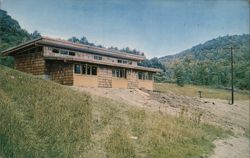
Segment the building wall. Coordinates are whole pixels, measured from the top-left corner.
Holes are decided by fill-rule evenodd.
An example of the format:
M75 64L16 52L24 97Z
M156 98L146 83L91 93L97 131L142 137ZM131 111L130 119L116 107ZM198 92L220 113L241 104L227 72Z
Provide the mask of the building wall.
M78 86L91 87L98 87L98 77L96 76L85 75L79 74L74 74L73 77L74 82L73 83L74 86Z
M76 74L74 72L73 77L73 85L78 86L90 87L109 88L121 88L125 89L128 88L132 89L139 88L145 88L151 90L153 90L153 80L139 80L138 77L137 72L134 70L126 70L127 78L123 78L115 77L112 76L112 67L103 66L99 65L98 67L97 65L97 75Z
M98 68L98 74L97 72L98 78L98 87L103 88L112 88L112 69L108 67L100 66Z
M19 55L14 55L15 61L15 65L16 69L24 72L45 77L47 79L49 79L61 84L66 85L84 86L89 87L112 88L132 88L130 89L139 88L145 88L153 91L153 81L149 80L138 80L137 72L134 70L127 70L127 78L120 78L112 77L112 67L98 65L97 76L84 75L80 74L74 74L73 66L74 64L70 62L59 61L55 60L45 60L43 56L43 51L40 46L40 48L32 48L26 51Z
M23 53L19 55L16 55L14 56L15 60L15 68L20 71L27 72L25 73L30 73L34 75L44 75L45 73L45 61L42 54L42 50L35 49L33 53L33 50L32 52L28 51Z
M138 83L138 87L140 88L144 88L149 90L153 90L153 84L154 86L153 82L154 84L153 80L139 80Z
M46 75L48 75L48 78L58 83L65 85L73 85L73 63L64 62L64 61L47 60L46 63Z
M112 81L112 88L124 88L124 89L128 88L128 80L123 78L114 78L113 76Z
M128 70L127 73L128 87L128 88L132 89L139 88L138 85L138 79L137 74L135 70Z

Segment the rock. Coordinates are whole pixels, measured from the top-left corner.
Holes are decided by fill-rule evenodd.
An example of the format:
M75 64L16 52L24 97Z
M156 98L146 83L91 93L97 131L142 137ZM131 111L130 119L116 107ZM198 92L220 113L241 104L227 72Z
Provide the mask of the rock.
M137 140L139 138L135 136L132 136L129 138Z

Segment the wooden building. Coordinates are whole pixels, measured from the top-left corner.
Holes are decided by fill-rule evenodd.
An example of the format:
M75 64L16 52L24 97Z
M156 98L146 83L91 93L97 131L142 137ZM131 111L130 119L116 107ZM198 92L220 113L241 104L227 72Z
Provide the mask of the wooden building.
M138 62L145 60L145 56L125 53L119 51L79 44L74 43L63 40L54 39L46 37L44 37L22 44L4 51L3 55L13 56L15 59L15 68L18 70L40 76L46 79L54 81L64 85L69 85L93 87L114 88L145 88L153 91L153 74L160 71L159 69L148 68L140 66L138 66Z

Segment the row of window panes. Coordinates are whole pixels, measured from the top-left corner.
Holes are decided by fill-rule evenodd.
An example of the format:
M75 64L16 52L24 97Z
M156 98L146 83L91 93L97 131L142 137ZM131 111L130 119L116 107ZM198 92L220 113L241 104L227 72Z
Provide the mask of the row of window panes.
M119 59L116 61L119 63L125 64L129 64L132 65L132 61L127 60L123 60Z
M56 53L66 55L75 56L76 53L71 51L61 49L53 48L49 47L49 51L50 50L54 53Z
M144 72L138 72L138 79L143 80L152 80L153 78L153 77L152 73Z
M127 77L126 70L124 69L112 69L112 75L113 77L122 78L126 78Z
M102 56L99 56L95 55L94 58L96 60L102 60Z
M53 53L57 53L65 55L75 56L76 53L71 51L65 50L54 48L49 47L49 50L52 50ZM125 64L129 64L132 65L132 61L119 59L116 61L119 63ZM100 56L94 55L94 59L97 60L102 60L102 56Z
M75 64L74 67L74 73L79 74L93 75L97 75L97 66L90 65L86 64Z

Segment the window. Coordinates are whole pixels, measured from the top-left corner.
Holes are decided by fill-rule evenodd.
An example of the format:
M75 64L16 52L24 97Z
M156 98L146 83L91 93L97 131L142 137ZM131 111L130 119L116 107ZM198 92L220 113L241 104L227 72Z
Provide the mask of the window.
M52 52L55 53L59 53L59 50L57 49L52 49Z
M92 70L91 74L93 75L97 75L97 67L96 66L92 66Z
M65 50L54 48L48 47L49 50L52 50L53 53L59 53L65 55L75 56L76 54L76 53L71 51Z
M122 78L126 78L126 70L124 69L113 69L112 71L112 75L113 77Z
M148 72L138 72L138 79L143 80L152 80L153 78L153 74Z
M96 56L95 54L94 59L97 60L102 60L102 56Z
M112 76L115 77L116 77L116 70L114 69L112 69Z
M149 80L153 80L153 74L152 73L148 73L148 78Z
M90 75L91 73L91 68L88 64L87 66L87 75Z
M132 61L119 59L117 61L118 63L127 64L132 64Z
M78 74L82 73L81 72L81 65L77 64L75 64L74 67L74 72Z
M83 64L82 67L82 74L86 74L86 64Z
M138 79L141 79L142 81L142 72L138 72Z
M81 64L75 64L74 67L74 72L78 74L93 75L97 75L97 66L87 65L89 64L85 64L79 65Z
M71 56L75 56L75 52L69 52L70 57Z
M60 54L67 55L70 53L66 50L60 50Z
M129 62L127 60L123 60L123 64L127 64Z

